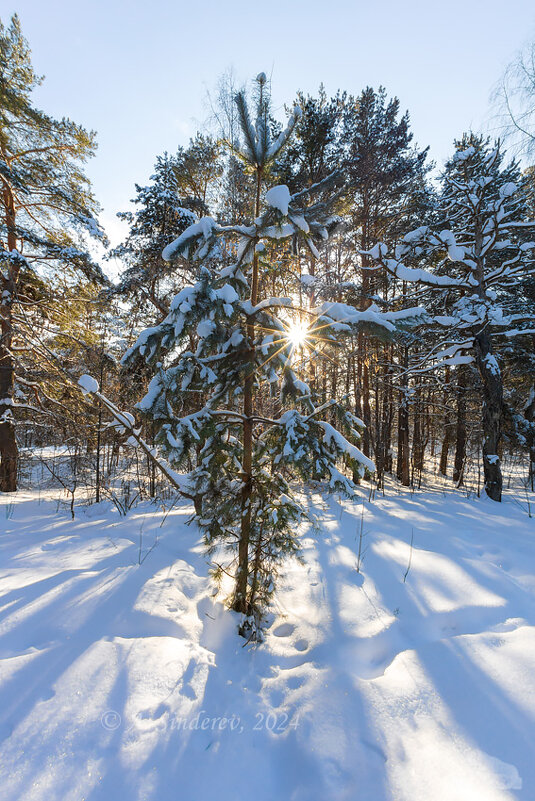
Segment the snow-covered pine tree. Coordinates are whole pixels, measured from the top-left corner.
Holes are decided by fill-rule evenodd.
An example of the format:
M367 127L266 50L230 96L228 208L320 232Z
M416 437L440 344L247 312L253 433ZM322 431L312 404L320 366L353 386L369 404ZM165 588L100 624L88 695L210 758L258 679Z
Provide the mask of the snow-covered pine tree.
M535 486L535 328L522 325L520 330L514 326L511 336L507 336L502 348L507 368L507 385L504 389L504 402L505 412L504 439L513 447L528 454L529 464L526 484L533 490ZM527 273L512 287L512 308L515 313L522 316L529 315L535 307L535 273ZM535 219L535 168L531 167L523 173L523 177L527 195L528 215L530 219Z
M502 375L494 350L499 337L521 334L534 318L533 310L514 313L515 285L535 270L533 255L535 243L529 240L535 230L535 223L527 218L523 179L515 162L503 167L503 154L498 143L492 147L480 137L469 135L456 143L456 152L446 166L441 194L436 212L441 223L435 227L423 226L407 234L391 256L384 244L379 243L366 254L381 264L390 275L405 282L425 287L442 298L443 314L437 314L435 295L432 322L443 332L439 341L426 356L440 366L475 362L481 380L484 482L488 498L501 501L502 483L499 450L502 431L503 397Z
M7 28L0 22L0 382L0 492L11 492L17 489L18 451L15 425L19 415L15 401L17 380L24 370L24 357L27 352L38 359L39 344L31 320L33 309L43 316L44 301L54 302L50 274L74 281L81 276L98 287L110 283L91 256L87 242L87 236L106 242L96 218L99 209L82 166L95 151L95 135L67 118L56 120L34 106L31 93L42 81L33 70L30 50L22 34L19 19L15 14Z
M129 230L125 240L107 254L110 259L117 258L127 265L118 283L108 294L119 295L128 299L134 312L140 313L145 324L149 324L155 315L158 320L169 311L169 299L179 287L192 277L186 273L177 276L176 264L172 270L162 256L162 250L170 240L180 235L196 218L193 209L198 210L201 202L181 195L177 171L177 158L166 153L157 158L149 184L145 186L136 185L136 196L131 202L136 206L134 211L120 212L117 216L129 224ZM184 151L179 155L184 159Z
M230 552L230 564L220 567L236 577L230 606L245 617L242 633L256 632L264 609L272 591L278 566L286 555L298 552L297 522L307 514L290 489L292 479L324 478L328 490L352 497L355 487L342 468L345 463L354 473L375 467L355 445L361 422L333 400L318 407L307 384L296 376L293 358L299 346L312 352L363 326L378 331L393 331L396 314L380 314L376 306L361 312L342 304L325 304L311 313L300 308L293 297L270 297L263 294L272 265L266 257L274 251L265 244L307 248L315 254L336 223L331 211L338 176L334 175L293 195L284 184L267 188L272 164L288 141L300 115L295 107L283 132L272 142L269 127L269 98L263 73L256 80L256 119L253 125L244 92L235 96L243 138L237 153L254 178L254 218L240 225L224 225L207 216L197 221L165 248L163 257L171 261L182 255L198 266L198 282L181 290L172 301L169 315L158 325L144 331L122 360L127 363L140 354L157 369L146 394L137 408L154 420L159 432L157 438L173 468L182 469L193 463L187 481L198 502L196 518L211 552L222 547ZM277 417L264 414L265 402L280 390L281 398ZM198 411L182 416L180 410L184 397L198 398ZM295 295L297 299L298 279L295 275Z

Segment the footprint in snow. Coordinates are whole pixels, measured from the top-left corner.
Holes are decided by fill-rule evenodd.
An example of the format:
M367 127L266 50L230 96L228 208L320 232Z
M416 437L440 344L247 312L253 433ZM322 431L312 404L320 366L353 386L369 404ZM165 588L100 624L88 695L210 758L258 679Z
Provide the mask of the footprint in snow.
M165 713L170 711L170 707L165 702L161 702L157 707L153 708L148 708L144 710L139 713L139 717L142 719L151 720L157 720L161 718Z
M308 641L305 639L298 639L300 640L296 641L295 646L296 650L300 651L302 652L307 650L309 646Z
M369 749L377 755L380 759L386 763L388 758L383 750L377 745L366 740L362 739L361 741L363 745Z
M198 586L196 582L188 582L186 581L180 584L180 589L185 597L191 600L197 595L198 591Z
M291 635L295 631L295 626L289 623L283 623L273 630L273 634L278 637L286 637Z

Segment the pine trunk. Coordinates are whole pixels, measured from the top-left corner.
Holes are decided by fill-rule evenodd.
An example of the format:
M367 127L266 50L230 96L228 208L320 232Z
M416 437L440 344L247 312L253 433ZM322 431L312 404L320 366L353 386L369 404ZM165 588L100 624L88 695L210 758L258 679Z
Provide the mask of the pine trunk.
M442 443L439 465L439 473L443 476L447 476L447 469L449 452L452 442L452 435L451 424L447 423L445 426L445 431Z
M525 414L526 420L531 424L528 435L529 459L529 469L528 480L531 491L534 491L535 479L535 434L534 430L535 416L535 387L532 388L533 399L526 409Z
M491 338L487 330L483 330L475 336L475 345L476 361L482 382L483 398L482 418L483 440L483 465L485 490L489 498L497 502L501 502L503 480L498 452L501 436L501 430L503 391L501 373L492 352Z
M369 342L363 332L359 332L358 341L359 372L362 397L361 403L362 407L362 417L365 427L362 436L362 452L369 457L371 452L370 431L371 420L370 397L369 346ZM365 310L369 305L368 295L369 291L369 275L368 268L369 256L361 255L362 267L362 276L360 306L361 310ZM369 213L367 197L365 194L363 206L363 216L364 220L361 243L362 249L367 250L369 245L368 236L368 227Z
M385 471L391 474L393 469L392 438L392 431L394 416L393 385L393 381L391 375L391 367L385 367L385 378L387 382L385 405ZM392 346L388 351L389 364L393 364L394 360L394 350Z
M359 359L361 366L361 373L362 377L361 386L362 408L362 418L365 425L362 435L362 449L364 454L369 457L371 452L370 441L370 430L371 420L370 397L369 368L367 349L367 344L365 335L361 332L359 335Z
M12 313L12 305L16 290L20 268L15 260L7 263L7 276L2 282L2 296L0 302L0 463L0 492L13 492L17 490L18 452L13 414L13 402L15 371L12 355L13 328ZM9 188L5 186L2 193L4 218L7 230L7 248L10 253L15 254L17 247L14 198Z
M421 382L417 380L415 383L415 401L413 406L414 412L413 434L412 455L412 467L411 484L414 485L415 474L418 474L418 485L420 486L424 462L425 448L425 438L423 409L425 404L423 403Z
M458 487L462 486L464 479L464 474L466 458L467 431L466 420L466 406L467 368L459 365L458 372L457 388L456 392L457 398L456 444L454 463L453 480Z
M535 428L533 424L535 421L535 383L531 390L530 397L524 413L527 421L531 424L528 429L527 440L529 451L529 469L528 480L532 492L534 491L535 479ZM533 351L535 352L535 336L532 336Z
M18 453L14 423L12 415L12 402L14 386L14 367L9 351L11 343L11 318L10 309L2 306L0 328L2 336L2 345L0 345L0 481L0 492L12 492L17 491Z
M474 347L477 367L481 378L483 402L482 409L482 428L483 440L482 447L484 478L484 486L487 496L497 502L501 502L502 488L503 481L498 450L500 444L503 398L503 389L501 373L492 352L492 344L488 326L474 335ZM477 293L482 300L486 295L483 246L483 233L479 219L475 234L476 269L475 274L478 283Z
M398 422L398 447L396 476L403 486L410 486L409 449L409 419L408 396L408 382L406 372L403 372L401 382L401 389L399 399ZM403 366L406 370L408 363L408 348L405 346L403 356Z
M254 348L255 332L254 322L250 320L247 324L247 337L249 342L251 370L244 383L244 389L243 412L244 416L243 431L243 487L242 491L240 536L238 548L238 567L232 608L236 611L247 615L251 612L248 595L249 559L249 549L251 538L251 506L252 484L253 429L254 395L254 374L255 352ZM253 307L258 303L258 256L255 251L253 260L251 286L251 303ZM262 178L262 170L258 168L256 178L255 218L260 215L260 197Z
M446 366L445 373L445 384L443 398L443 403L445 408L444 417L444 435L442 442L439 464L439 474L447 477L447 471L449 452L452 442L452 428L448 406L447 388L450 381L450 368Z

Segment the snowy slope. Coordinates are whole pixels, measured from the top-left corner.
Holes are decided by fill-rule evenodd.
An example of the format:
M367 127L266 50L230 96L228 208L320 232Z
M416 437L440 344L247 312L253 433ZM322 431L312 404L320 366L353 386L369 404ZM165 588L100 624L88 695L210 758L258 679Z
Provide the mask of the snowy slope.
M0 629L0 784L2 801L142 801L343 801L499 801L535 798L535 520L509 499L503 505L439 492L399 495L393 489L385 498L350 505L308 496L322 522L319 531L304 530L304 563L291 562L279 588L265 645L247 648L235 633L235 619L214 596L195 529L184 525L191 510L179 506L166 517L149 505L140 506L124 520L104 504L78 510L75 522L51 500L20 492L1 508ZM356 572L359 527L363 509L365 555L361 574ZM402 582L409 562L411 531L414 539L410 570Z

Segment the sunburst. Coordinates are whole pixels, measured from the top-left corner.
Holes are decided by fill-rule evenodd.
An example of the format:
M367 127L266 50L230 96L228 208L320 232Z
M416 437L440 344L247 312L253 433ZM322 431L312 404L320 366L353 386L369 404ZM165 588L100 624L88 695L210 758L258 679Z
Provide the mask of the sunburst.
M304 312L309 314L312 318L308 323L301 317L289 321L279 318L280 328L275 328L259 325L259 329L268 333L279 335L268 344L272 347L276 345L276 350L256 369L262 369L267 364L282 353L286 353L287 359L283 369L287 369L296 359L303 358L303 365L308 357L316 358L320 356L335 364L339 363L338 358L333 358L327 353L325 347L318 351L321 342L327 345L336 346L341 344L330 337L323 337L319 333L331 326L331 322L324 324L318 325L320 317L309 312Z
M303 320L296 320L286 327L286 337L293 349L298 349L303 347L307 342L310 333L310 329Z

